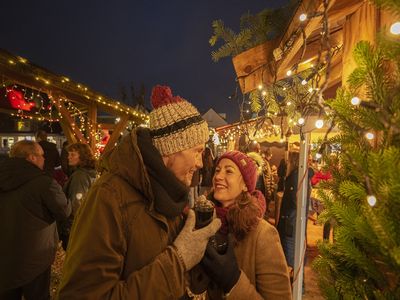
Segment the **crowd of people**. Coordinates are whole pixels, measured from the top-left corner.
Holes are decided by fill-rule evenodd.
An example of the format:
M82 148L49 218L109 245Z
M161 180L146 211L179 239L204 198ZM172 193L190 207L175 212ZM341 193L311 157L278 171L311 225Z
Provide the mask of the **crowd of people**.
M39 130L35 141L20 141L11 146L8 158L2 161L0 167L0 228L2 235L2 246L0 250L0 300L17 299L49 299L50 271L59 241L66 253L61 282L56 296L59 299L291 299L290 271L288 267L293 267L294 243L294 220L296 201L298 156L293 154L277 168L271 164L271 149L261 149L260 144L251 142L246 152L228 151L215 158L212 149L206 146L209 136L208 126L196 108L184 98L174 95L168 86L155 86L152 91L151 98L153 109L150 113L150 128L138 127L122 138L118 145L103 153L97 163L90 147L82 143L65 144L60 155L55 145L47 141L46 131ZM197 229L194 205L198 197L205 197L211 202L215 213L207 226ZM279 224L270 224L268 216L271 203L275 201L277 190L284 193ZM61 168L66 180L54 180ZM215 244L222 240L226 247L222 252Z

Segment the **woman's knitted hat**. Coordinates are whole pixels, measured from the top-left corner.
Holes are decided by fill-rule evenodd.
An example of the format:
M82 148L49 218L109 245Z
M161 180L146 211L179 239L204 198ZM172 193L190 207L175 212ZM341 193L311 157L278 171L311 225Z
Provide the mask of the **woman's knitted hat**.
M154 109L150 113L150 133L152 137L154 146L158 149L161 155L165 156L204 144L208 141L209 137L208 125L194 106L184 99L178 96L173 96L171 89L167 86L156 85L152 90L151 99L152 105Z
M239 151L228 151L223 154L219 158L217 164L221 160L225 158L230 160L234 162L238 167L240 171L248 190L251 194L255 189L258 175L257 172L257 167L255 162L249 157L245 154Z

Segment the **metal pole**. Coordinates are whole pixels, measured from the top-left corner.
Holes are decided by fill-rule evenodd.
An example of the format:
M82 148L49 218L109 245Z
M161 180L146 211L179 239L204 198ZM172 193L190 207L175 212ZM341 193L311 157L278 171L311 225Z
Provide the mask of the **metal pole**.
M302 299L302 292L303 274L305 254L305 232L308 212L306 210L307 206L308 182L308 169L307 165L310 139L310 133L303 133L300 143L300 152L298 176L297 206L297 208L295 238L295 246L294 269L293 295L293 299L296 300Z

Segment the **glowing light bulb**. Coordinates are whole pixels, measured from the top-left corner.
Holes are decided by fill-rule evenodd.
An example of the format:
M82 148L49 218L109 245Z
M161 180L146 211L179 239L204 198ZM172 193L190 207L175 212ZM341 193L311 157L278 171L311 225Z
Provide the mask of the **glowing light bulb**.
M391 25L390 30L391 33L395 35L400 35L400 22L395 22L395 23Z
M268 93L265 91L263 91L262 94L264 96Z
M302 80L301 84L304 85L308 84L306 83L308 82L304 79L305 80Z
M292 72L291 70L288 70L286 74L288 75L286 76L291 76Z
M374 134L370 132L367 132L365 135L365 137L369 140L375 139L374 138Z
M353 97L351 100L351 104L355 106L359 105L361 102L361 100L357 97Z
M307 19L307 15L303 13L303 15L302 13L299 17L299 20L302 22L306 20Z
M323 127L324 123L324 121L320 119L318 119L315 123L316 128L320 129L321 128Z
M289 100L287 103L287 106L290 106L291 104L291 102Z
M301 118L298 119L298 123L299 125L303 125L305 123L305 119L301 117Z
M376 197L373 195L369 195L367 196L367 200L368 204L372 207L375 206L375 205L377 201Z
M313 88L309 88L308 91L310 94L313 90Z
M263 86L262 84L259 84L258 87L259 90L262 90Z
M319 159L323 156L322 155L321 153L316 153L315 157L317 158L315 159Z

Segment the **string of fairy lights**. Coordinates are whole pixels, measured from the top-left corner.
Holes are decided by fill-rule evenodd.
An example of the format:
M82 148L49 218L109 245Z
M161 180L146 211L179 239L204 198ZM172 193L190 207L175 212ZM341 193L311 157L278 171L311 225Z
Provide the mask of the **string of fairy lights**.
M241 120L238 124L218 130L219 142L225 147L228 142L236 141L244 135L253 140L271 135L280 136L280 142L286 142L291 134L293 126L298 126L301 134L308 116L313 115L319 115L315 123L315 128L320 129L324 127L324 117L330 114L329 108L325 106L323 94L328 85L332 60L342 49L342 45L331 46L328 14L329 0L322 0L323 10L309 13L305 12L299 15L299 25L284 43L282 48L276 48L273 52L276 61L268 62L270 69L274 70L274 82L268 85L264 84L262 77L257 89L252 91L247 95L243 94L242 101L238 101L237 85L234 97L237 97ZM317 57L302 61L306 52L307 38L304 28L313 17L321 17L320 47ZM291 50L296 40L301 34L303 49L298 61L286 71L286 78L277 81L277 71L276 62L286 56ZM256 113L256 119L261 117L270 120L269 125L265 121L262 126L257 127L258 122L247 122L244 117L245 113ZM372 102L364 101L356 95L350 99L355 108L359 106L368 107L374 109ZM368 192L367 203L373 207L377 201L371 190L366 176L366 185ZM400 21L395 21L389 28L390 34L398 37L400 33ZM370 143L376 138L375 133L363 128L364 136ZM291 89L294 93L294 97L283 98L283 94L287 94ZM331 122L323 143L326 142L327 136L334 126ZM280 117L280 126L275 125L273 120ZM287 125L282 121L287 118ZM302 98L299 105L298 96ZM319 150L317 156L322 157ZM306 93L298 92L305 89ZM257 67L253 72L259 71ZM397 126L394 130L400 130ZM247 105L253 106L248 109ZM284 125L288 126L286 131Z
M43 88L39 88L37 83L32 87L21 80L15 81L13 76L6 76L7 72L2 72L2 81L1 85L5 92L4 99L12 97L15 102L10 113L10 116L25 120L45 121L51 123L62 121L63 117L61 110L65 108L67 115L71 116L70 124L72 129L72 133L78 142L85 142L94 136L97 144L101 141L101 128L99 124L93 124L89 116L86 108L82 109L85 104L77 105L78 102L71 100L66 97L52 96L52 90L71 92L87 99L86 105L93 101L100 107L108 108L112 111L121 116L125 114L129 116L130 120L126 127L128 130L133 127L142 124L147 124L149 121L149 116L145 113L117 101L94 92L83 84L74 82L65 76L59 76L48 72L28 62L28 60L19 56L15 56L3 50L0 50L0 68L5 68L5 70L11 70L13 74L20 73L28 77L41 84ZM77 132L82 134L77 135Z

